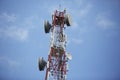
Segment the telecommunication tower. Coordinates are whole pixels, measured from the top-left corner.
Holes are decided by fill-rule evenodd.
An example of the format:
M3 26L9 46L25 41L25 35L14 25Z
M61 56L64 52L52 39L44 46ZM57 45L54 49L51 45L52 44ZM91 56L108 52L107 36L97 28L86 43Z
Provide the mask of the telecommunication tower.
M66 51L67 35L65 33L65 27L66 29L65 23L68 27L71 26L71 19L70 15L66 13L66 9L62 11L58 10L55 11L53 15L52 13L52 22L50 25L49 21L45 20L44 23L44 27L45 33L47 33L51 32L50 48L48 56L48 60L47 62L42 58L44 57L40 58L39 59L39 70L42 71L46 68L46 71L45 80L66 80L67 76L68 68L68 60L71 60L72 58L71 54Z

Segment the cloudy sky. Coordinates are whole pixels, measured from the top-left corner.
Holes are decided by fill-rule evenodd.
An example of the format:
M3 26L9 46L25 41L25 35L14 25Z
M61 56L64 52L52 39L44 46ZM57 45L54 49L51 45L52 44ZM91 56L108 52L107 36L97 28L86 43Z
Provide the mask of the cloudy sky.
M0 0L0 80L44 80L45 72L39 72L38 67L38 58L42 56L43 57L47 60L47 57L49 49L50 34L45 34L44 31L43 23L46 19L50 21L51 21L51 14L57 9L64 10L62 9L66 8L68 13L72 16L72 26L67 28L66 29L66 33L68 37L67 50L69 52L72 54L73 58L69 63L69 65L68 80L119 80L120 78L120 1L118 0ZM61 8L59 8L59 5L61 5Z

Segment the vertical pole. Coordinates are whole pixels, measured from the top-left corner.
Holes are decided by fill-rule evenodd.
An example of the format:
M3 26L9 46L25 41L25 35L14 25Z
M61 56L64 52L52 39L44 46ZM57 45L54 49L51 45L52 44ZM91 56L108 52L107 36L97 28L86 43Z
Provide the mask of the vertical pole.
M46 72L45 80L48 80L49 70L50 72L50 66L51 54L48 55L48 60Z

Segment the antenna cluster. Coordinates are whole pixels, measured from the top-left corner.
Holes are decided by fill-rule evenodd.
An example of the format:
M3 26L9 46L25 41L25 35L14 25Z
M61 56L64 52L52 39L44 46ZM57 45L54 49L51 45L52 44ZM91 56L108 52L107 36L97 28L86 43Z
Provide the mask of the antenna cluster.
M71 60L72 58L71 54L66 51L67 35L65 33L65 29L66 25L67 27L71 26L71 19L70 15L66 13L66 9L62 11L58 10L55 11L53 15L52 13L52 23L51 23L47 20L44 21L44 29L45 33L50 33L51 31L52 35L51 33L50 48L48 56L48 60L46 61L42 58L44 57L40 58L39 59L39 70L42 71L45 69L46 69L46 71L45 80L66 80L67 76L66 78L68 70L68 60ZM61 7L61 5L59 5L59 10Z

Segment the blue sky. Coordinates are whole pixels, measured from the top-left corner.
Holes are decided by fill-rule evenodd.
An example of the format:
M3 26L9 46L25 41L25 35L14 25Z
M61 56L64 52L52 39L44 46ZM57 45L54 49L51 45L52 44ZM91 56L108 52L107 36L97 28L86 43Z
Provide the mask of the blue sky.
M118 0L0 0L0 80L44 80L45 72L39 72L38 67L38 58L42 56L47 60L47 57L49 49L50 34L45 34L44 31L43 23L46 19L50 21L51 21L51 14L57 9L59 9L59 5L61 5L61 9L62 11L65 7L66 8L68 13L72 16L72 27L66 28L66 32L68 37L67 50L69 52L72 54L73 58L70 62L69 60L69 65L68 80L116 80L120 79L120 1Z

